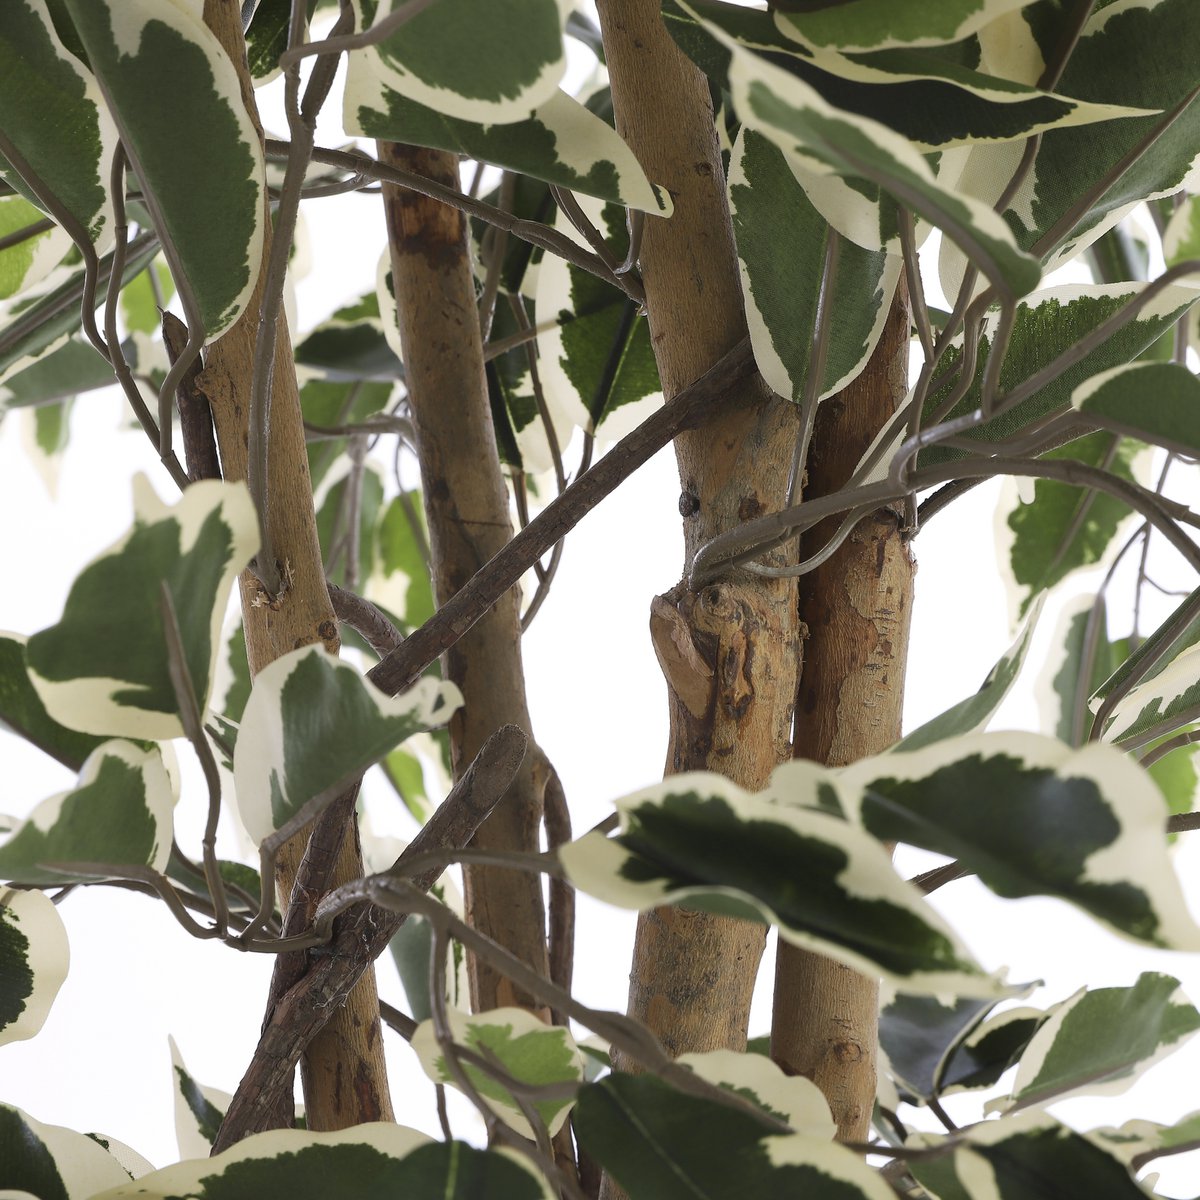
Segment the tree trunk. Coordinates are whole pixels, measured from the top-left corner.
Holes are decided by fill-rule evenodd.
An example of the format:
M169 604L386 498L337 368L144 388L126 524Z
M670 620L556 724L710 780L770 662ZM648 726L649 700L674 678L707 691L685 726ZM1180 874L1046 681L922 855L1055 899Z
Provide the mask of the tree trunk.
M512 536L507 490L500 468L486 382L466 219L461 212L420 195L387 184L383 185L406 381L415 429L438 603L451 598ZM455 778L466 769L487 737L503 724L515 724L530 735L531 749L504 800L475 836L474 846L537 852L546 779L534 750L522 667L518 592L514 587L444 656L445 674L461 688L465 702L450 723ZM464 870L467 920L543 974L548 972L543 898L538 875L495 868L469 867ZM477 1012L508 1005L539 1009L539 1004L488 964L470 956L471 1003ZM459 187L456 155L380 142L379 153L383 162Z
M335 615L328 597L316 528L312 494L291 344L283 312L278 317L269 453L270 533L290 584L275 603L266 603L257 578L248 570L240 580L249 665L252 675L284 653L319 641L335 655L340 646ZM366 1121L393 1119L385 1066L374 972L367 972L343 1006L310 1045L302 1061L308 1129L335 1130ZM262 301L262 275L241 320L205 352L205 367L197 383L210 399L225 480L235 481L247 478L247 440L253 352ZM260 124L247 65L238 0L205 0L204 17L238 70L245 106L256 124ZM283 904L287 903L308 836L302 833L284 846L277 861L277 881ZM363 876L356 821L350 819L331 886ZM270 245L264 247L264 269Z
M842 548L817 570L801 578L800 612L808 630L796 707L795 756L838 767L886 749L899 739L914 565L896 513L885 508L862 520ZM877 981L829 958L779 942L771 1053L786 1072L813 1078L829 1101L842 1140L866 1141L875 1097L878 1002ZM841 393L824 401L819 409L809 459L806 498L829 494L842 486L883 423L891 416L906 392L910 319L906 288L901 280L883 335L864 373ZM816 528L804 538L803 554L813 554L838 527L835 519Z
M746 333L724 178L706 78L678 50L660 20L658 0L602 0L598 3L618 128L653 181L669 189L675 208L670 220L647 219L641 257L651 332L665 393L669 398L700 376ZM651 633L668 681L671 728L666 771L713 769L752 789L764 787L773 769L788 757L796 672L797 615L795 582L735 573L695 595L680 587L654 602ZM643 914L639 921L629 993L629 1012L659 1035L671 1053L745 1047L750 1000L764 943L760 925L671 907ZM714 407L714 416L676 441L687 562L707 539L750 517L782 506L797 427L795 406L773 396L756 375ZM787 561L777 552L768 561Z

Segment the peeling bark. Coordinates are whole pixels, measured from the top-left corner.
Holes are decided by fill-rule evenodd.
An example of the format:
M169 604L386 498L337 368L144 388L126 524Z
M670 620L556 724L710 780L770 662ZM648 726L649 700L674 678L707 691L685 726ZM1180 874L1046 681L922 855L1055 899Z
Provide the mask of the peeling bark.
M800 611L808 630L796 707L795 756L838 767L886 749L899 738L912 593L914 564L896 512L884 508L863 519L837 554L801 580ZM878 982L829 958L779 942L771 1052L784 1071L814 1079L828 1100L842 1140L866 1141L875 1094L878 1003ZM910 318L906 291L902 280L882 337L864 373L844 391L824 401L817 415L805 497L825 496L841 487L878 431L906 393ZM820 525L804 538L804 554L814 553L837 527L837 520Z
M500 469L486 383L466 221L461 211L385 183L384 195L406 379L415 428L437 599L443 604L510 540L512 532L506 488ZM466 702L449 724L455 777L465 770L487 737L500 726L514 723L532 737L521 655L518 593L514 587L444 656L445 675L461 688ZM544 975L548 973L544 907L540 879L529 873L473 866L464 869L466 919ZM502 804L484 824L472 843L479 847L537 851L546 773L535 769L540 755L530 752ZM477 1012L510 1004L541 1011L541 1005L488 964L470 956L471 1003ZM444 152L379 143L380 160L456 188L459 184L457 156Z
M276 346L270 432L269 530L290 586L276 602L268 602L254 574L244 572L239 583L251 676L284 653L318 642L335 655L340 647L337 621L327 593L316 528L310 477L291 344L285 317L281 311ZM389 1095L374 973L368 970L340 1010L310 1044L302 1060L308 1128L315 1130L335 1130L366 1121L394 1119ZM244 480L247 475L247 440L253 352L262 301L262 275L242 319L205 352L205 367L196 381L211 405L225 480ZM238 70L245 107L261 133L246 56L237 0L205 0L204 17ZM331 886L363 876L356 821L349 820ZM286 905L308 837L302 833L283 847L277 861L277 887ZM264 246L263 269L270 246Z
M670 220L647 219L641 257L651 334L665 393L669 399L696 379L746 334L730 218L707 80L678 50L660 20L658 0L600 0L599 7L618 129L653 181L669 189L675 208ZM735 573L696 595L679 588L656 600L651 613L652 637L668 682L671 729L666 771L717 770L747 788L763 788L775 766L788 757L796 671L795 645L798 626L795 583ZM673 1053L745 1047L749 1004L765 939L762 926L675 907L641 914L630 982L629 1013L649 1026ZM782 506L796 429L796 411L754 376L731 389L699 429L681 435L676 443L687 562L703 542L750 516ZM620 1194L609 1179L604 1195ZM766 561L789 561L776 551Z

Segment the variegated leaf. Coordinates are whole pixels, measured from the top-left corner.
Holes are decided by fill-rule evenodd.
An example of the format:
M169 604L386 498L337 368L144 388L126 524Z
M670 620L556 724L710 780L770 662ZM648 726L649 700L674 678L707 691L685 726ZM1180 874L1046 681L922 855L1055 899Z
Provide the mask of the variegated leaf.
M0 386L0 417L8 409L32 408L63 403L80 394L113 385L115 377L110 365L81 335L62 340L31 364L9 376ZM131 347L126 345L121 348L128 352Z
M1098 374L1076 389L1071 398L1071 406L1101 428L1133 437L1191 458L1200 457L1200 380L1184 365L1171 362L1136 362Z
M523 120L555 93L566 69L562 30L572 5L564 0L441 0L436 11L420 12L377 45L354 54L367 57L369 67L390 89L450 117L486 125ZM354 0L358 29L369 29L398 9L400 0Z
M1146 1195L1123 1162L1090 1139L1077 1134L1045 1113L1034 1111L976 1124L955 1136L959 1143L950 1158L938 1156L910 1163L911 1173L935 1195L977 1200L994 1200L998 1197L1026 1200L1054 1200L1063 1195L1063 1180L1070 1180L1071 1194L1106 1200L1145 1200ZM923 1136L918 1144L934 1148L945 1139Z
M94 244L105 240L113 218L107 183L109 167L116 143L115 131L96 82L86 67L64 46L44 0L13 0L5 6L5 18L0 28L0 111L4 132L45 186L80 225ZM61 230L48 239L42 266L54 266L71 243ZM11 166L0 160L0 172L29 199L38 202L34 192Z
M610 125L565 92L557 90L524 119L498 124L456 119L387 87L366 60L352 55L344 102L344 122L347 133L456 152L470 159L491 164L654 215L669 215L672 206L668 193L650 182L630 149Z
M637 426L661 403L661 386L647 322L639 312L638 305L623 293L554 255L545 256L538 270L536 313L538 323L555 322L538 335L539 370L547 405L560 446L565 445L574 424L606 440L616 440ZM526 470L546 470L551 464L546 435L531 394L525 407L507 406ZM615 258L623 259L629 243L624 212L618 205L585 201L580 205L607 241ZM559 214L558 229L570 233L570 224Z
M361 423L386 408L393 392L393 384L359 379L308 378L303 380L300 390L301 411L312 435L307 443L310 476L314 490L318 490L332 467L342 459L348 445L347 437L321 432ZM351 340L348 336L342 348L349 350ZM364 338L360 348L366 349ZM374 356L373 349L367 353Z
M208 481L192 485L173 508L159 500L143 475L134 478L134 526L128 534L81 571L72 586L60 622L30 638L26 648L31 680L51 717L65 725L92 733L148 739L174 738L183 734L169 673L167 647L161 611L161 586L165 583L172 596L191 679L202 710L209 695L226 604L236 576L251 558L259 540L256 516L245 485Z
M837 1128L827 1101L818 1086L805 1076L788 1075L766 1055L725 1050L702 1052L691 1052L680 1055L677 1061L707 1081L749 1100L765 1112L788 1125L797 1133L820 1141L833 1141Z
M226 1111L232 1098L230 1094L198 1084L186 1067L174 1038L169 1038L172 1069L175 1127L180 1159L201 1158L209 1155Z
M770 792L752 795L715 773L685 773L617 801L622 831L611 840L595 832L560 849L559 856L574 886L620 907L644 909L672 902L776 925L785 941L822 952L867 974L882 974L905 991L996 996L1008 990L974 963L948 926L895 871L886 850L858 826L815 805L837 805L840 791L829 772L804 761L777 771Z
M1047 1013L1035 1008L1022 1006L1003 1011L982 1022L955 1046L940 1068L938 1090L941 1095L993 1086L1007 1070L1016 1063L1036 1031L1046 1019Z
M909 141L876 121L848 114L832 106L809 84L742 48L713 26L708 29L731 50L730 90L741 121L766 136L812 175L865 180L913 210L957 243L993 284L1020 297L1037 286L1041 273L1039 266L1019 249L1004 222L986 205L941 186L924 158Z
M0 878L26 884L51 885L96 878L95 874L57 870L45 864L89 862L111 864L114 876L125 866L164 870L170 855L176 794L158 749L144 750L124 740L107 741L84 762L75 788L42 801L0 846Z
M67 728L50 717L30 680L25 655L26 638L17 634L0 634L0 723L77 773L84 761L105 739Z
M493 1061L517 1081L538 1086L581 1083L584 1077L583 1061L570 1032L563 1027L547 1025L530 1011L513 1008L499 1008L473 1016L453 1009L446 1012L453 1042ZM473 1085L507 1123L530 1139L537 1135L511 1093L502 1084L476 1066L463 1061L462 1068ZM420 1023L410 1043L427 1075L436 1083L458 1086L437 1039L432 1019ZM552 1136L563 1126L573 1103L573 1096L531 1100L534 1108Z
M403 369L398 356L392 350L384 334L378 296L373 291L340 308L303 338L294 349L297 364L332 381L394 381L402 376Z
M194 301L197 317L210 341L230 326L247 304L260 270L264 232L264 167L259 135L243 103L235 68L194 6L150 0L65 0L114 118L180 290Z
M244 712L235 750L234 771L239 808L246 830L259 843L294 817L307 803L350 781L410 735L446 721L462 699L455 685L424 678L402 696L389 697L364 678L356 668L331 656L318 644L285 654L258 673Z
M742 130L735 144L729 174L729 197L748 323L756 361L767 383L779 394L799 402L805 391L817 315L824 313L826 346L823 374L817 390L820 400L846 387L864 369L882 333L902 266L901 258L878 251L868 251L842 238L827 288L823 293L823 264L832 230L811 204L781 149L751 128Z
M415 489L388 501L376 529L377 572L372 597L380 601L400 618L402 625L409 629L416 629L433 615L435 609L429 565L427 536L421 493Z
M905 736L896 746L896 751L914 751L938 741L983 730L1004 700L1021 670L1041 611L1040 598L1033 606L1014 642L1005 654L991 669L978 691Z
M69 949L65 927L53 902L39 891L0 888L0 1045L30 1038L39 1032L66 976L69 962Z
M892 0L849 0L843 3L802 12L780 11L776 19L780 30L806 46L851 51L875 51L907 46L930 46L960 41L1006 13L1022 7L1029 0L926 0L917 6L896 3Z
M70 245L69 239L55 227L31 235L0 251L0 299L6 299L25 290L42 279L60 262ZM12 237L35 227L46 220L43 214L20 194L0 197L0 238Z
M1136 1157L1147 1153L1171 1154L1200 1149L1200 1112L1192 1112L1170 1125L1139 1119L1127 1121L1120 1128L1103 1127L1089 1131L1089 1136L1098 1141L1124 1161L1129 1162Z
M1148 732L1167 732L1196 720L1200 713L1200 646L1193 645L1180 653L1156 675L1135 687L1115 705L1104 734L1105 739L1131 747L1146 744Z
M1138 281L1117 284L1061 285L1031 294L1018 304L999 379L1001 397L1031 379L1138 297L1146 285ZM1079 360L1042 385L1032 395L996 417L963 433L966 440L991 442L1013 437L1030 425L1056 413L1068 413L1074 391L1098 374L1133 361L1200 300L1200 289L1186 285L1170 285L1143 305L1136 316ZM983 381L997 329L997 315L985 316L980 331L975 376L970 387L943 419L952 420L980 408ZM947 381L931 393L926 404L927 416L942 407L958 381L956 367L961 359L961 343L957 338L940 364L948 371ZM961 458L967 451L933 446L921 453L919 463L926 466Z
M796 1133L782 1134L747 1111L677 1091L653 1075L613 1074L582 1089L572 1123L581 1145L622 1187L633 1200L771 1200L786 1196L836 1197L840 1200L894 1200L894 1193L876 1171L855 1154L837 1143Z
M834 50L803 47L780 31L771 13L717 0L685 0L688 7L746 48L756 52L815 88L830 104L843 111L883 123L923 151L942 151L958 146L1021 139L1049 129L1145 114L1142 110L1102 104L1092 104L984 73L934 51L900 47L864 54L843 54ZM718 87L728 89L729 50L687 15L677 0L666 0L663 18L676 41Z
M130 1172L97 1138L59 1126L43 1124L16 1107L0 1103L0 1146L6 1151L0 1162L0 1182L8 1195L27 1194L41 1200L91 1200L99 1191L117 1186L136 1187L130 1180ZM138 1174L150 1169L150 1164L123 1146L120 1158L132 1158Z
M1017 619L1026 612L1034 597L1081 569L1109 561L1118 548L1118 534L1134 519L1131 508L1112 495L1053 480L1038 478L1023 499L1020 488L1008 480L998 502L996 526L1002 535L999 547L1001 572L1008 585L1007 592ZM1146 448L1140 443L1099 431L1043 455L1045 460L1073 462L1104 468L1117 477L1132 482L1146 457Z
M199 1200L248 1200L269 1194L294 1197L343 1195L361 1197L387 1196L436 1197L440 1200L551 1200L547 1187L523 1159L510 1152L475 1149L461 1142L435 1143L414 1129L377 1121L326 1134L284 1129L250 1136L222 1154L180 1162L101 1192L87 1194L93 1200L170 1200L184 1196Z
M1170 267L1185 261L1200 258L1200 196L1188 196L1171 217L1163 234L1163 252L1166 265Z
M1150 776L1119 751L1094 743L1077 751L1051 738L1022 733L996 733L949 739L908 754L892 753L862 760L840 772L840 795L859 800L858 820L878 839L899 841L953 857L1001 897L1052 895L1068 900L1119 934L1151 945L1184 949L1200 949L1200 928L1189 913L1168 855L1165 802ZM792 765L777 770L773 790L778 791Z
M1182 993L1177 978L1146 972L1133 987L1084 988L1051 1011L1021 1057L1011 1094L988 1105L990 1111L1006 1111L1045 1104L1078 1094L1113 1095L1126 1091L1147 1068L1176 1049L1200 1027L1200 1014Z

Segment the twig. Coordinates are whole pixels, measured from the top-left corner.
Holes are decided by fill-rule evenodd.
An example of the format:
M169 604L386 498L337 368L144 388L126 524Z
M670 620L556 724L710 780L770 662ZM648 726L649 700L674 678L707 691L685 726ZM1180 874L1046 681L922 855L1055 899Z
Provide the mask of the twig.
M362 905L340 924L329 952L312 958L306 975L283 995L270 1013L254 1055L228 1109L214 1149L224 1149L250 1134L268 1128L304 1049L394 935L405 918ZM500 800L520 766L527 739L521 730L507 725L489 738L464 776L414 839L400 861L438 847L465 845ZM405 886L420 894L438 879L432 869Z
M521 576L594 507L683 430L694 427L755 370L748 339L743 339L700 379L682 391L614 447L516 535L425 623L368 673L368 677L390 695L405 689L434 660L463 636Z
M575 924L575 890L564 875L551 876L549 884L548 936L549 948L549 972L552 982L565 991L570 993L573 976ZM543 794L543 820L548 850L552 852L571 841L572 832L570 814L561 780L555 769L543 753L544 767L548 774ZM566 1026L568 1022L567 1014L555 1008L551 1013L555 1024Z
M0 238L0 253L55 228L55 222L48 218L44 218L16 230Z
M336 25L328 38L320 41L290 47L280 56L279 65L286 71L308 56L337 56L342 53L368 47L383 41L408 21L434 4L438 0L408 0L404 5L367 29L358 33L340 33Z
M365 638L379 656L383 657L402 643L403 637L383 611L369 600L335 584L327 582L327 587L335 614L340 621L348 625Z
M190 482L196 482L205 479L220 479L222 476L209 399L195 384L202 368L198 357L189 369L183 372L176 390L176 401L179 413L184 455ZM169 360L173 365L179 360L188 342L187 326L176 316L164 309L161 322L163 339Z

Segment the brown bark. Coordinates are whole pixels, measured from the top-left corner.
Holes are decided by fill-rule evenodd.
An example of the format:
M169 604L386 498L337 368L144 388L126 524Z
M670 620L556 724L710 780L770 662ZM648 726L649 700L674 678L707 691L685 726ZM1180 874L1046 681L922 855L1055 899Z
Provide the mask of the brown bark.
M465 215L425 196L385 184L384 193L406 381L415 428L437 599L444 604L512 537L507 492L500 468L488 397ZM521 654L518 592L513 588L444 656L445 674L462 689L465 703L450 723L455 777L467 767L486 738L500 725L513 724L530 734ZM467 920L544 975L548 972L543 896L537 875L475 865L464 870ZM537 770L539 755L530 753L503 803L483 825L473 843L482 848L538 850L545 773ZM539 1009L538 1003L485 962L470 956L472 1005L478 1011L509 1005ZM456 155L380 142L382 161L457 188L458 167Z
M600 0L599 7L618 128L653 181L669 189L675 207L670 220L647 220L641 258L651 332L665 393L669 399L700 376L746 333L732 232L707 82L675 46L660 19L658 0ZM694 595L678 589L655 601L651 633L669 684L671 729L666 771L717 770L748 788L761 788L788 753L796 668L794 647L798 628L794 583L736 573ZM657 1033L671 1053L744 1047L750 1000L764 941L761 925L669 907L641 915L630 985L629 1012ZM782 504L796 430L796 411L752 376L714 406L715 416L676 441L687 560L713 534Z
M896 513L883 508L863 520L837 554L801 580L800 611L808 630L796 707L795 756L837 766L886 749L899 739L914 565ZM779 942L771 1053L786 1072L813 1078L829 1101L842 1140L866 1141L875 1094L878 1003L878 982L829 958ZM910 319L906 291L902 280L882 337L864 373L844 391L824 401L817 414L805 498L829 494L841 487L885 420L892 415L906 391ZM813 554L837 527L837 520L817 526L804 540L803 554Z
M333 654L339 650L337 623L327 592L316 529L311 487L291 344L284 313L280 312L274 365L269 456L269 531L288 584L283 596L270 602L252 572L243 573L240 583L249 664L252 675L286 652L318 642ZM366 1121L393 1119L383 1052L377 994L373 972L366 973L345 1004L309 1046L302 1061L308 1128L316 1130L338 1129ZM198 383L211 404L225 480L244 480L247 475L247 440L253 352L262 301L262 275L249 305L239 322L208 349ZM257 109L246 61L239 6L236 0L205 0L204 16L239 72L244 104L257 125ZM303 833L283 847L277 862L277 885L286 904L308 839ZM363 876L356 821L349 820L332 884Z

